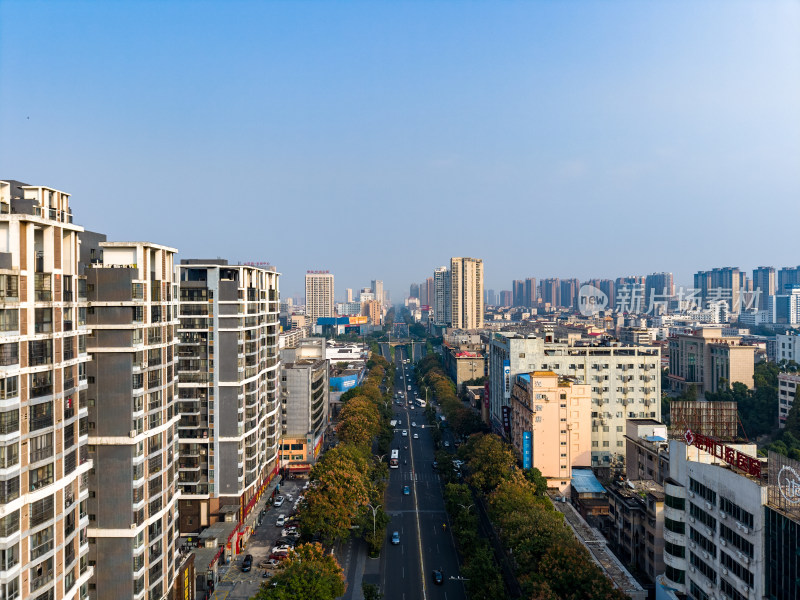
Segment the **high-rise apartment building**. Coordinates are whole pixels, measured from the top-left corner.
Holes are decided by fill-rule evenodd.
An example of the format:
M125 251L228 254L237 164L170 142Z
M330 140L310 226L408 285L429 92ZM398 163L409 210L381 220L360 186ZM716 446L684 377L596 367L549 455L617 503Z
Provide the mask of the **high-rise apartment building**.
M382 306L384 302L384 288L382 280L372 280L371 284L371 288L374 295L374 299L378 301Z
M450 322L450 311L451 307L450 302L450 278L448 268L443 266L436 269L433 274L434 286L434 294L432 307L434 311L434 324L438 326L447 326Z
M776 294L776 271L774 267L764 266L760 266L753 270L752 278L754 291L756 291L757 304L755 308L759 310L766 310L767 306L767 297Z
M512 333L495 333L490 340L488 373L490 388L490 415L495 431L503 433L503 406L510 406L510 386L506 386L506 373L512 378L521 373L550 370L559 375L572 378L575 382L589 385L591 389L591 445L592 466L607 466L625 457L625 420L639 418L654 418L660 415L661 405L660 372L660 351L659 347L582 346L530 335L526 337Z
M497 306L497 295L493 289L489 289L485 291L485 306Z
M368 317L370 323L374 325L379 325L382 321L381 303L376 300L368 300L361 303L362 310L361 314Z
M504 307L508 307L512 306L512 294L511 290L500 290L498 298L498 305Z
M561 306L560 294L561 294L560 280L557 278L548 278L542 280L540 285L541 287L541 298L542 302L549 304L553 307Z
M535 305L538 299L537 294L537 286L535 278L525 278L524 299L524 306L531 307Z
M435 293L434 290L434 281L433 277L427 277L425 281L421 286L421 304L428 306L433 306Z
M97 566L90 598L123 597L137 599L164 597L174 584L179 547L177 465L179 459L177 429L179 418L177 398L177 286L174 280L174 249L144 242L103 242L92 248L102 258L86 266L88 297L88 324L92 329L87 348L93 360L88 363L89 447L94 466L89 477L90 558Z
M410 286L409 293L409 297L414 298L420 298L420 288L419 284L413 283Z
M669 302L675 297L675 291L673 274L669 272L662 272L649 274L645 278L645 309L654 314L662 313L666 313Z
M348 303L353 302L353 289L351 288L346 288L346 302Z
M560 306L567 308L577 308L577 298L580 285L579 281L576 279L565 279L560 281Z
M715 268L710 271L699 271L694 276L694 288L698 290L704 309L709 303L718 302L724 302L731 313L738 314L740 306L740 294L748 288L746 275L739 268L729 267Z
M483 327L484 319L484 309L483 284L484 276L482 259L459 257L453 257L450 262L451 316L451 324L454 329L478 329Z
M79 272L79 235L83 228L73 223L69 194L54 189L8 180L0 181L0 401L0 467L0 558L0 598L88 599L89 579L95 574L89 560L88 472L94 467L88 453L87 347L86 286ZM125 573L131 573L130 562Z
M334 317L334 275L327 271L307 271L305 278L305 312L312 326L318 317Z
M522 280L514 280L512 283L512 298L513 306L525 306L525 282Z
M279 274L272 270L246 265L232 265L219 260L183 260L180 265L179 386L179 437L181 461L179 467L181 532L194 532L219 520L223 507L239 509L239 520L243 521L277 469L278 444L281 431L278 386L279 357L278 346Z
M605 294L608 299L608 309L614 309L616 305L616 300L615 293L616 289L614 280L608 279L592 279L586 283L595 287Z

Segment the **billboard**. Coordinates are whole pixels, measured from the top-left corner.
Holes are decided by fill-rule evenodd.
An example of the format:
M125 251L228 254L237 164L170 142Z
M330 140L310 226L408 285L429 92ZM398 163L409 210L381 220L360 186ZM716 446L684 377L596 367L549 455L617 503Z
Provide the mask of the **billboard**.
M502 408L502 413L503 427L506 435L509 435L511 430L511 410L510 406L504 405Z
M503 363L504 383L504 398L508 401L511 395L511 384L510 361L505 359Z
M352 325L360 325L367 324L368 322L368 317L366 316L350 316L349 319L349 324Z
M532 468L532 432L528 431L523 431L523 469L528 469Z

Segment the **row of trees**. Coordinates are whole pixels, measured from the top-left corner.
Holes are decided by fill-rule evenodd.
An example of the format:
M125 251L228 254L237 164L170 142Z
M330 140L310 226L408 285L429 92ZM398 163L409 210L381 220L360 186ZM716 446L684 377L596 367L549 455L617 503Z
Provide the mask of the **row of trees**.
M388 477L388 465L372 456L373 447L388 448L392 435L388 423L391 412L391 397L384 391L386 378L394 378L394 367L376 354L368 363L369 373L360 386L342 395L343 405L336 428L339 443L323 455L311 471L311 483L299 511L300 528L305 540L317 534L327 545L346 538L355 530L360 531L373 553L379 552L385 537L385 529L390 519L381 507ZM331 600L344 594L346 588L343 571L334 558L320 544L301 544L288 558L283 569L271 580L270 587L263 586L255 600L285 600L299 598L314 600Z
M617 590L591 559L588 552L576 539L564 522L563 516L546 496L547 482L536 469L523 471L517 468L517 458L512 447L493 434L479 434L473 436L459 452L467 462L467 481L487 503L490 518L498 531L502 542L512 558L512 566L525 597L534 600L622 600L626 596Z
M478 414L467 406L457 397L455 385L445 372L442 365L441 357L433 352L418 362L415 370L418 384L423 394L426 388L432 396L437 400L446 419L455 434L462 439L470 435L484 430L484 426Z

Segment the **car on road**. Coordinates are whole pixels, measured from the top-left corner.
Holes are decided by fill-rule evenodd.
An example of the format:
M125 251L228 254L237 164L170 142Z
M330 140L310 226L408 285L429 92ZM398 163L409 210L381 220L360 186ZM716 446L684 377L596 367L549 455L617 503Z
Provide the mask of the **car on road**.
M394 545L399 545L400 541L399 532L395 531L392 534L391 543Z
M441 570L434 570L432 573L434 584L439 585L443 585L444 580L443 578L443 574Z
M408 431L404 429L403 431L402 429L402 435L403 437L407 437L408 435Z
M435 472L438 468L438 463L437 461L433 461L432 466L432 467Z
M416 433L413 434L413 439L419 439L419 435Z
M276 507L281 507L285 500L283 496L277 496L274 501L274 506Z
M449 441L444 441L444 447L450 447L450 445Z
M412 428L416 427L416 422L413 422L412 420L411 426Z
M286 521L286 516L282 514L277 517L276 524L277 527L283 527Z
M406 485L406 486L403 487L403 495L410 495L410 487Z
M248 554L244 557L241 568L242 572L248 572L250 571L252 567L253 559L252 555Z

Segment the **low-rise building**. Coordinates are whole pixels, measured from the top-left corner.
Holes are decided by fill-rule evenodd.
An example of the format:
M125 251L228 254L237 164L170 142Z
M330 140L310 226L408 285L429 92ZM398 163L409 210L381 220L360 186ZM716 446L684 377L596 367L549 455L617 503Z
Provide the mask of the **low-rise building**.
M778 390L779 412L779 424L781 428L785 428L786 419L796 398L797 388L800 383L800 375L789 373L780 373L778 376Z
M664 570L663 555L663 525L664 491L661 485L652 480L627 480L623 482L616 482L607 488L609 502L610 546L623 563L644 576L651 582Z
M589 468L573 469L570 490L570 497L572 503L583 518L589 520L595 518L601 520L609 515L609 501L604 487Z
M510 439L525 468L537 468L548 481L548 487L558 489L561 494L568 493L573 467L591 467L591 424L590 409L591 405L590 386L577 384L550 371L538 371L527 374L517 375L511 393L511 424Z
M485 358L480 352L465 350L461 350L457 348L443 345L443 361L445 370L453 381L456 383L457 393L463 392L464 382L483 377L485 373Z
M626 425L626 477L630 480L652 480L661 485L669 474L669 463L667 427L654 419L629 419Z

